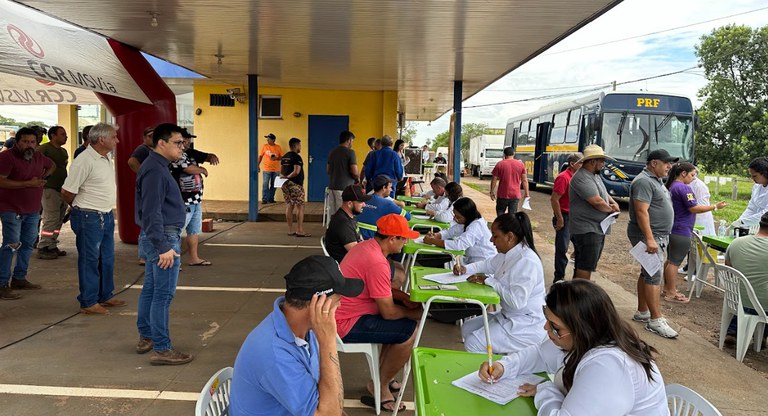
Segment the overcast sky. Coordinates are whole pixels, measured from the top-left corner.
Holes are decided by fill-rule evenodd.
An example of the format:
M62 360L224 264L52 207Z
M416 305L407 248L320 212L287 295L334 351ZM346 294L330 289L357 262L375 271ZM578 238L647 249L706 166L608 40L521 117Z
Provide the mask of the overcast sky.
M501 79L465 102L462 118L463 123L486 123L491 127L505 127L507 118L537 109L556 100L540 100L475 108L466 107L584 90L597 85L606 85L614 81L620 83L686 69L697 65L694 48L702 35L710 33L714 28L729 24L741 24L757 27L768 25L768 4L763 0L627 0L546 52ZM687 95L698 104L697 91L707 82L699 68L686 73L618 86L619 90L645 90L671 92ZM22 121L40 120L53 124L57 119L56 106L0 106L0 114ZM449 114L430 124L419 121L416 143L421 144L448 129ZM574 98L587 93L569 96Z

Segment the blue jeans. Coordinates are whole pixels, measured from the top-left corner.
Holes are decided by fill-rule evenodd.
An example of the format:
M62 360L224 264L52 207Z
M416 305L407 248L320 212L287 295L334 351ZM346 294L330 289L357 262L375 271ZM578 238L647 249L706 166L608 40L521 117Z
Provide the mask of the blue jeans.
M262 171L263 184L262 197L262 203L274 202L275 190L274 183L275 179L279 176L279 172Z
M562 213L564 221L564 227L556 231L554 266L554 281L556 282L565 278L565 272L568 262L567 250L570 242L569 221L569 213ZM553 227L556 223L556 218L553 216Z
M154 342L154 351L166 351L172 349L169 331L169 308L175 294L178 278L180 263L180 257L175 257L172 267L163 270L157 265L160 253L142 231L139 238L139 254L146 260L144 282L138 304L138 317L137 324L139 335L143 338L149 338ZM165 237L167 241L177 253L181 253L180 242L180 229L175 227L165 227Z
M71 226L76 236L76 245L78 252L78 275L80 292L77 298L82 308L88 308L98 303L105 302L113 297L114 283L114 231L115 225L113 212L103 213L82 210L75 207L71 212Z
M39 213L17 214L14 212L0 212L0 220L2 223L2 244L0 247L0 287L4 287L8 285L10 279L23 280L26 278L29 262L38 231ZM16 256L16 263L11 276L11 266L13 262L14 253Z

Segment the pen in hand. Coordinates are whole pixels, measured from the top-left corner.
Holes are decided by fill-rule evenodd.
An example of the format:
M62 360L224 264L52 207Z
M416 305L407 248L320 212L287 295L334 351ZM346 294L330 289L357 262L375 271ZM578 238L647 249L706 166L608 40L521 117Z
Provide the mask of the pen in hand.
M488 346L488 364L489 382L491 384L493 384L493 373L492 352L492 348L490 344Z

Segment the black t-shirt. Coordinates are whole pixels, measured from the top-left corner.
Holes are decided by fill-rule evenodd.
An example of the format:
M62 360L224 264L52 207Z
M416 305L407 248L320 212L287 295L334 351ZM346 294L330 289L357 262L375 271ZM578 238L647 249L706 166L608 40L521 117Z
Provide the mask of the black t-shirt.
M281 169L281 175L287 176L293 172L296 165L300 166L300 170L298 175L289 179L291 181L303 187L304 176L303 165L303 161L300 155L293 151L289 151L282 157L280 161Z
M325 235L325 241L326 249L331 257L340 263L348 251L344 247L347 243L363 241L357 230L357 220L348 216L349 215L340 208L331 218L328 228Z

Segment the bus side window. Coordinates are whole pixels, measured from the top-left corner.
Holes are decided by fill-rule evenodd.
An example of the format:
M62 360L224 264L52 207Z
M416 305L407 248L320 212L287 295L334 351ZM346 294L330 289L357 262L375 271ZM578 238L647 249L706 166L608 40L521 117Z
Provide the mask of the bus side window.
M530 120L530 121L527 138L527 144L530 145L535 145L536 141L536 130L537 126L539 123L539 118L535 118Z
M555 144L563 143L565 138L567 122L567 118L568 112L562 112L557 114L553 118L553 124L550 137L550 143Z
M577 109L570 112L569 120L565 135L565 143L577 143L577 134L580 116L580 111L581 110Z

